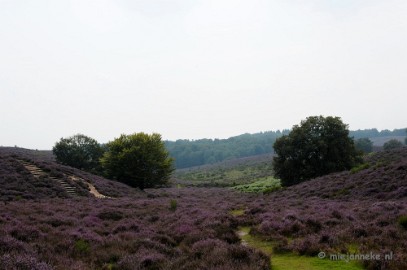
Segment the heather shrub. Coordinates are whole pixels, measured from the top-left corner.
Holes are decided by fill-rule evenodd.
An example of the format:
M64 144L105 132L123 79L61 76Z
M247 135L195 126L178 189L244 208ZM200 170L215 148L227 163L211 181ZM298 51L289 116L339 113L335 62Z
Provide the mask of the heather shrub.
M178 244L177 243L174 239L169 236L163 234L159 234L152 237L152 240L156 241L164 245L174 247Z
M294 251L301 255L315 256L321 251L318 239L314 236L310 236L312 237L307 237L303 239L297 239L293 241L293 242L289 244L289 248Z
M115 192L123 197L112 200L100 200L87 198L65 199L49 199L46 188L40 197L30 189L38 188L38 179L21 178L12 168L4 174L5 166L0 161L0 183L7 185L6 189L0 189L0 193L10 197L15 201L0 203L0 258L24 254L32 255L38 265L45 261L55 269L122 269L250 269L270 269L267 256L241 244L236 233L238 226L251 226L250 234L255 233L257 238L275 242L275 253L292 252L310 255L320 250L327 252L363 252L390 248L396 256L393 261L379 263L378 269L406 269L406 231L399 222L400 216L405 216L407 187L405 177L407 162L398 159L396 164L389 163L376 170L370 169L354 174L347 172L333 174L275 192L265 196L235 192L227 189L213 188L151 189L144 193L131 192L118 182L109 182L102 178L84 174L66 166L57 167L64 171L91 177L92 181L111 193ZM34 200L14 200L19 194L34 194ZM230 209L245 209L243 215L232 217ZM169 210L171 200L178 201L175 213ZM13 259L7 269L16 269L17 262ZM340 189L348 190L347 195L335 196ZM393 157L394 152L382 152ZM45 183L52 187L52 180ZM324 194L328 195L327 199L321 198ZM2 178L6 174L12 178ZM33 186L27 186L28 180ZM14 185L12 191L7 188Z
M320 221L312 219L313 218L308 218L305 223L307 228L312 232L314 233L318 233L322 228L322 225Z
M124 256L118 263L118 268L124 270L147 269L155 270L158 269L164 269L162 265L166 258L163 254L160 253L155 250L153 250L142 248L137 253L129 255Z
M45 219L45 223L51 225L52 227L69 226L74 224L73 220L61 218L62 217L54 218L56 217L52 217L46 220Z
M368 231L367 233L366 229L359 227L357 227L353 229L352 233L354 237L359 238L368 236Z
M284 227L282 228L281 233L285 236L298 236L302 234L302 232L305 228L305 226L300 222L296 220L297 221L291 222L286 222Z
M251 250L243 246L239 245L232 245L228 250L229 255L234 261L238 261L240 263L250 263Z
M32 241L36 239L40 236L40 231L37 229L32 227L20 226L22 227L17 227L13 229L10 233L10 235L19 240L24 242L28 242Z
M0 235L0 253L8 253L13 251L17 251L22 252L26 251L26 248L24 243L8 235Z
M286 253L291 252L291 249L289 247L288 240L285 238L281 238L273 247L273 253L278 254L282 254Z
M111 220L116 221L121 220L124 216L125 215L121 212L112 210L106 210L102 212L100 212L97 216L97 217L103 220Z
M53 268L49 265L43 262L39 262L34 256L26 254L5 254L1 256L0 257L0 270L9 270L13 269L20 270L52 270Z

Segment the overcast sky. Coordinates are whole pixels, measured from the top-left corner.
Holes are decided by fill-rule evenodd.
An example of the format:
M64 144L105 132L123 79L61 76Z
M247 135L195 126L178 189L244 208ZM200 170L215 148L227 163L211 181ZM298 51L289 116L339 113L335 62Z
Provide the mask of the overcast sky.
M241 134L289 128L311 115L338 116L353 129L375 128L384 129L405 128L407 120L407 1L403 0L185 0L164 1L146 0L70 0L62 1L48 0L0 0L0 145L49 150L60 138L82 133L105 143L122 134L159 132L166 139L225 138Z

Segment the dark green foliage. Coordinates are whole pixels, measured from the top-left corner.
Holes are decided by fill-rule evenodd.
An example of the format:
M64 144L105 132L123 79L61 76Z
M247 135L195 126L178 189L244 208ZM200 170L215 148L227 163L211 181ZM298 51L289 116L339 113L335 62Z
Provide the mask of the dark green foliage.
M179 169L207 164L212 164L226 160L251 156L273 153L272 145L276 139L284 134L288 134L288 130L281 131L271 131L252 134L244 134L226 139L204 139L192 141L188 140L166 141L165 144L171 155L175 160L176 168Z
M364 153L368 153L372 152L373 146L373 142L368 138L360 138L355 140L355 145L356 149L363 152Z
M137 187L141 189L165 185L169 179L173 170L173 161L165 147L161 139L161 135L157 134L150 135L143 133L136 133L131 135L123 135L107 144L107 150L104 154L101 160L102 166L107 176L111 178L129 185L133 187Z
M363 138L375 138L379 137L396 136L404 136L405 134L405 129L395 129L391 131L387 129L379 131L375 128L371 129L368 129L352 131L349 132L350 136L356 139Z
M389 141L384 144L383 147L384 150L389 150L398 148L403 147L403 143L395 139L393 139Z
M295 125L289 135L286 135L276 140L274 148L277 155L273 159L273 164L276 176L280 178L284 186L289 186L320 176L339 171L348 170L360 162L360 155L354 146L353 140L349 137L349 133L347 125L343 123L339 117L312 116L301 122L299 126Z
M100 144L95 140L91 138L81 134L77 134L67 138L63 138L58 142L57 142L53 148L53 152L56 158L59 163L83 170L95 173L100 171L99 160L102 156L104 151Z
M76 241L74 247L75 252L79 255L88 255L90 251L90 246L88 242L82 239L80 239Z
M175 160L176 169L179 169L216 163L221 161L264 154L274 154L272 146L276 139L289 133L290 130L276 131L269 131L253 134L244 134L226 139L211 139L189 140L166 141L165 143L170 154ZM405 136L405 129L383 130L379 131L375 128L362 130L350 131L348 135L356 140L362 138L368 138L377 140L381 138L400 136Z
M399 217L398 222L399 225L406 230L407 230L407 215L403 215Z

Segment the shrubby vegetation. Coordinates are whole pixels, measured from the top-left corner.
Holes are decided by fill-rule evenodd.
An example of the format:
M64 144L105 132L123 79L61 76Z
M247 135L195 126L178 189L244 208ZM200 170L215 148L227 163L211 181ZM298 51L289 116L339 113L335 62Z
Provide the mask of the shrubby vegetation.
M291 132L288 130L277 131L271 131L253 134L245 134L227 139L215 139L187 140L165 141L166 146L169 151L171 156L175 159L175 164L177 169L181 169L191 167L217 163L226 160L257 155L274 153L273 146L276 139ZM356 140L364 138L372 138L396 136L405 136L405 129L384 130L380 131L376 129L368 129L364 130L349 131L349 136ZM371 152L369 145L365 145L364 152Z
M0 257L1 269L92 269L167 269L181 270L198 269L265 270L269 269L269 258L261 252L241 245L238 237L235 233L239 222L228 213L240 198L230 191L217 189L164 189L151 191L149 198L145 193L112 200L99 200L88 198L77 200L54 199L38 201L26 201L22 203L10 203L3 206L0 215Z
M276 253L283 252L290 258L314 257L320 250L330 254L359 253L394 254L393 260L367 260L362 262L367 269L407 269L407 232L406 228L407 204L407 147L367 155L365 161L370 167L352 173L348 171L330 174L263 195L216 188L172 188L149 190L138 192L120 183L83 173L92 178L96 185L103 186L120 195L118 198L99 200L85 196L73 199L41 197L31 199L26 197L6 203L1 201L0 224L0 264L6 269L65 269L67 265L73 269L270 269L269 258L259 251L241 244L237 232L241 226L249 227L252 236L272 243ZM0 160L0 180L12 171L18 161L11 155L0 151L3 156ZM36 160L36 165L63 172L68 169L72 172L79 173L73 168L56 164L50 161ZM16 167L12 175L16 176L26 174L23 168ZM2 188L8 189L7 180Z
M161 139L161 135L157 134L150 135L143 133L136 133L131 135L123 135L102 147L96 140L81 134L75 135L65 139L63 138L53 146L53 152L56 157L56 160L62 164L67 165L83 170L102 175L121 182L133 187L137 187L142 189L165 185L173 171L173 159L169 155Z
M393 139L389 141L384 144L383 147L384 150L390 150L403 147L403 143L398 140L394 139Z
M355 173L344 172L327 175L273 193L266 199L259 197L253 200L246 209L245 214L239 218L247 223L255 222L256 226L252 227L251 234L272 241L275 245L276 250L312 256L322 250L327 253L371 253L382 254L381 260L371 260L361 261L366 269L407 269L407 232L405 228L407 212L407 177L405 173L407 169L407 149L401 148L390 151L382 152L368 156L366 160L370 167ZM382 256L391 252L394 254L393 260L387 261Z
M355 140L355 148L358 150L363 152L364 153L371 153L373 150L373 142L368 138L360 138Z
M136 133L131 135L123 135L107 144L107 150L101 159L101 163L105 174L110 178L124 183L130 186L142 189L166 185L173 171L173 161L166 149L159 134L154 134L150 135L143 133Z
M70 175L81 178L92 184L101 193L110 197L130 196L136 194L137 190L129 188L129 186L116 181L111 181L100 176L96 175L68 166L55 163L51 151L37 151L24 149L4 148L0 148L0 201L11 201L25 199L67 198L69 198L69 196L59 183L49 177L54 176L69 182L71 186L75 187L77 194L84 197L89 196L88 186L82 184L78 181L73 181L66 176ZM36 166L45 172L46 174L38 179L33 176L18 160L24 160Z
M234 186L232 189L244 192L263 193L269 193L280 189L281 187L281 181L272 177L266 177L264 178L256 179L256 181L252 183Z
M313 116L301 121L300 125L295 125L290 133L279 138L274 144L274 148L277 155L273 159L273 163L275 174L282 182L283 186L289 186L320 176L334 172L348 170L361 161L358 151L355 149L353 140L349 136L348 126L343 123L339 117L333 117Z
M90 172L96 173L100 172L100 165L99 160L102 156L104 152L103 147L94 139L89 137L82 134L77 134L67 138L61 138L59 142L58 141L52 149L56 159L59 163Z
M235 160L225 161L220 163L187 169L177 170L174 175L174 182L183 186L218 187L229 187L238 185L251 183L260 178L271 177L273 173L270 155L260 155L262 156L248 157Z

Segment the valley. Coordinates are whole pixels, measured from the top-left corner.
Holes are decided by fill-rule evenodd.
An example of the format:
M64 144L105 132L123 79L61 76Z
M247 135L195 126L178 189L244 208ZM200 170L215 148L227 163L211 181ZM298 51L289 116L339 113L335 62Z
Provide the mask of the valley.
M359 170L330 174L290 187L276 189L269 192L260 189L253 192L246 192L230 187L251 184L270 175L266 156L235 161L187 171L177 171L172 187L141 190L69 167L56 164L52 158L46 158L35 151L14 151L10 149L0 149L1 204L0 223L0 263L4 269L66 269L67 264L72 269L294 269L382 269L402 269L406 267L407 255L407 231L405 222L407 215L407 149L403 148L369 155L366 159L367 166ZM331 260L329 254L364 254L370 252L383 255L382 260L359 260L349 263ZM64 175L85 179L99 192L108 198L101 199L94 196L86 183L76 182ZM74 185L76 194L72 195L52 177L62 178ZM19 160L25 160L47 174L34 176ZM384 255L391 252L395 255L391 260L384 260ZM225 178L221 187L216 182L219 175ZM319 259L320 252L326 254L325 258Z

